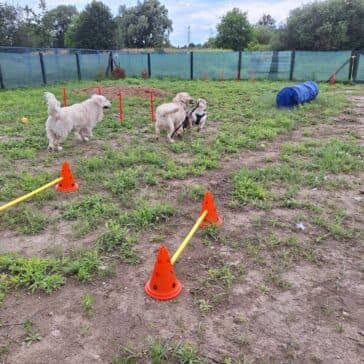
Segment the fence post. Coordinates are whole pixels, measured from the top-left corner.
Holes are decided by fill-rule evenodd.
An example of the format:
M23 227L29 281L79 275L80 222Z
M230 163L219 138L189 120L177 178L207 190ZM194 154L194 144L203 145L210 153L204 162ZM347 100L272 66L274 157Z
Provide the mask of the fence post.
M361 52L360 51L356 51L356 56L354 62L353 71L353 75L352 75L354 83L356 81L358 68L360 60L361 54Z
M350 62L349 67L349 81L355 81L357 73L358 66L359 60L359 55L360 53L354 50L352 50Z
M148 78L151 78L152 73L151 70L151 57L150 53L147 53L147 58L148 74Z
M242 51L239 51L238 57L237 74L237 79L239 82L241 78L241 74L242 58Z
M193 53L191 50L190 55L190 80L193 80L194 78L193 60Z
M110 63L110 72L112 73L114 69L113 54L113 53L111 50L110 53L109 57Z
M47 84L46 72L44 62L43 53L41 52L39 52L40 63L41 67L42 76L43 84Z
M3 78L1 66L0 64L0 85L1 89L5 89Z
M79 51L76 51L75 55L76 57L77 72L78 76L78 80L81 81L82 79L81 71L80 62Z
M290 69L289 80L292 81L293 79L294 72L295 60L295 55L296 53L294 49L291 53L291 58Z

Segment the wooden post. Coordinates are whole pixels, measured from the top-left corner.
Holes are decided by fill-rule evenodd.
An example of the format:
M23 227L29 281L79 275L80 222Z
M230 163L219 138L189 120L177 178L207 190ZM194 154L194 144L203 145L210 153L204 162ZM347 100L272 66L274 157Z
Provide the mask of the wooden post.
M47 84L46 72L44 62L43 53L41 52L39 52L40 63L41 67L42 76L43 84Z
M241 77L241 73L242 57L242 51L239 51L238 57L237 74L237 80L240 81Z
M0 85L1 89L5 89L5 85L4 84L2 72L1 65L0 66Z
M190 80L193 80L194 78L193 60L193 53L191 50L190 55Z
M152 74L151 69L151 56L149 52L147 55L147 60L148 72L148 76L150 79Z
M76 51L75 56L76 54L76 64L77 68L78 80L81 81L82 79L81 73L80 60L80 55L79 51Z

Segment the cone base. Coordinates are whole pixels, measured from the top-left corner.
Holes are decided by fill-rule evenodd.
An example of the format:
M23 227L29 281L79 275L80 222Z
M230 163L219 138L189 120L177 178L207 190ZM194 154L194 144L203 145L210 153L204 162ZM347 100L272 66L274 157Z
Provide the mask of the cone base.
M201 225L200 223L200 228L206 228L212 225L221 226L223 224L223 220L219 217L217 218L219 219L215 222L202 221Z
M67 193L76 192L74 191L78 190L79 186L77 182L75 182L69 187L65 187L60 184L57 184L56 187L55 187L58 192L63 192Z
M182 286L180 282L176 279L176 284L174 288L171 288L171 291L162 293L163 292L157 292L159 291L152 288L151 279L146 283L145 287L145 291L147 295L154 299L163 301L170 300L175 298L180 294L182 290Z

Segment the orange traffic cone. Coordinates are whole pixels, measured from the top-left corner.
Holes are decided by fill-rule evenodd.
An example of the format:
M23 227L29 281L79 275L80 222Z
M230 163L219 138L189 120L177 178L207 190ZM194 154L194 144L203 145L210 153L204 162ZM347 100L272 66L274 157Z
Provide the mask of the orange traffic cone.
M72 192L77 191L79 187L77 183L74 179L70 166L68 162L64 162L62 166L60 177L63 177L63 180L56 185L56 190L59 192Z
M202 205L201 210L201 215L206 209L208 212L205 218L202 222L200 226L202 228L209 227L207 226L214 225L218 225L218 226L222 225L223 221L222 220L218 215L215 205L212 193L210 192L206 192Z
M152 276L145 286L145 292L151 297L158 300L168 300L172 299L176 297L181 293L182 289L182 285L176 277L174 271L167 248L163 244L160 248L154 268Z

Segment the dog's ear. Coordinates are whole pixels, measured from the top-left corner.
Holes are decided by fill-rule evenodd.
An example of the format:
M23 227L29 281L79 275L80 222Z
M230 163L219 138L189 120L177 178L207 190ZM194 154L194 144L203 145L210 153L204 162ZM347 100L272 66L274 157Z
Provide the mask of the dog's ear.
M94 93L91 97L91 98L97 105L102 107L104 103L103 97L99 95L95 94Z

